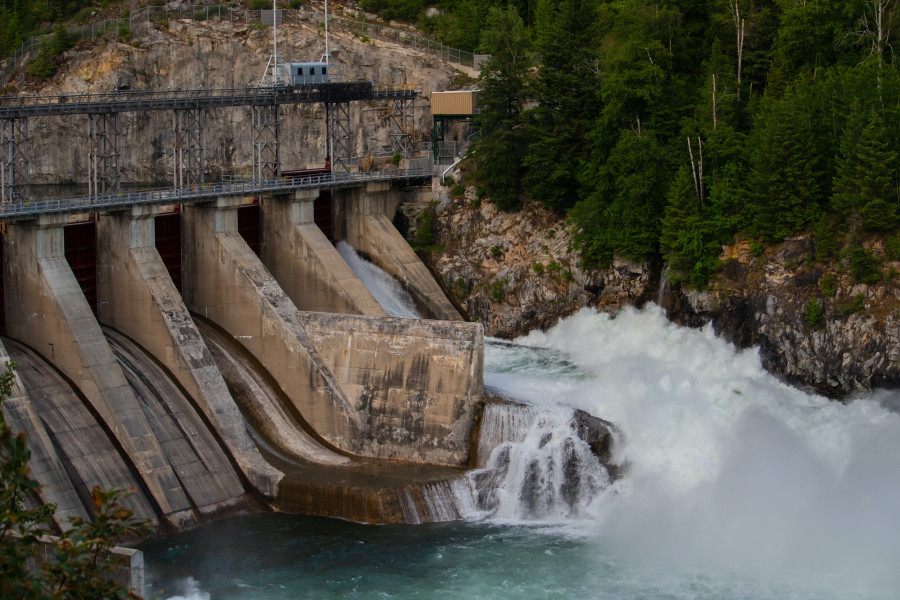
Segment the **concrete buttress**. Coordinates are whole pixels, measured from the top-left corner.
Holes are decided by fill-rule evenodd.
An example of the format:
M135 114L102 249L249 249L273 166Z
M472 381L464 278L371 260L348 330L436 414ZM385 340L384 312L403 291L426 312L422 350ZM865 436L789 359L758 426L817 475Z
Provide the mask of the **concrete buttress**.
M217 324L242 344L272 376L313 431L335 447L353 453L359 451L361 422L325 362L319 357L299 319L299 311L237 231L237 210L241 202L234 198L220 198L215 201L186 207L183 218L183 266L184 300L191 310Z
M109 429L136 469L162 516L176 524L193 520L191 505L177 477L168 462L64 256L64 235L65 215L44 214L35 221L9 223L5 240L5 273L7 330L10 337L24 342L45 356L77 386Z
M103 215L98 223L98 316L100 321L129 336L167 368L200 409L251 485L266 498L274 498L283 474L264 460L247 432L243 418L232 398L224 380L155 247L155 207L135 206L130 209ZM179 415L178 431L172 431L171 439L184 437L188 443L170 450L170 461L177 470L189 496L203 513L228 506L244 493L243 487L228 460L202 423L192 423L192 407L178 405L179 397L162 399L170 405L167 412Z
M417 304L427 317L440 320L463 321L462 317L450 302L427 268L421 261L403 237L392 224L391 220L399 200L396 191L388 183L371 183L362 188L342 190L335 196L338 206L337 235L366 256L400 282L412 295Z
M319 190L300 190L289 195L264 197L260 207L263 233L260 256L263 262L298 308L307 311L360 314L375 316L388 316L383 309L314 222L314 202L319 194Z

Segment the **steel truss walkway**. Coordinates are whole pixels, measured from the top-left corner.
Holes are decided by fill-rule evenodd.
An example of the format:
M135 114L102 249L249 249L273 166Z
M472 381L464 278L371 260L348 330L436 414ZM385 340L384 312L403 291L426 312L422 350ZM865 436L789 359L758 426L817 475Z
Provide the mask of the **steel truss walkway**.
M327 83L281 86L176 90L127 90L99 93L43 95L0 96L0 201L19 203L31 199L28 150L29 118L71 115L88 115L90 151L89 189L93 198L119 191L119 113L172 110L175 135L173 186L177 188L204 183L202 131L204 110L248 106L253 108L254 146L254 177L261 180L277 178L280 172L280 105L324 103L326 111L327 150L334 171L349 171L350 135L349 103L355 101L386 101L410 107L419 93L409 85L377 85L372 82L331 82Z
M209 201L222 196L251 196L261 194L278 194L300 189L328 189L356 187L372 182L406 183L431 177L433 169L427 168L416 169L324 174L305 177L283 177L275 179L246 181L233 183L201 184L184 187L123 193L113 193L88 196L0 204L0 221L6 222L36 218L39 214L56 213L78 213L119 210L135 205L166 205Z

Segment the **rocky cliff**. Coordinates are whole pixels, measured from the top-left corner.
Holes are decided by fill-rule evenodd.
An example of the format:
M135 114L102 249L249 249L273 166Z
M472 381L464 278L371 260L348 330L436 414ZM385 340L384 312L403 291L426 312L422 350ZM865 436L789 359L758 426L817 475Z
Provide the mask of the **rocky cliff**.
M22 72L12 81L12 88L27 93L71 93L134 89L181 89L239 87L258 84L272 52L272 30L242 16L234 20L197 21L186 19L136 24L127 43L114 37L83 42L66 52L58 73L50 81L38 82ZM336 71L347 81L363 80L389 84L411 84L423 91L414 108L416 128L427 133L431 128L429 91L446 89L456 72L451 65L401 44L355 36L344 31L332 31L328 45ZM87 181L87 116L32 118L30 149L32 183L66 183ZM123 182L155 182L171 180L173 137L172 115L167 112L126 113L121 117L120 164ZM250 174L253 139L250 107L209 110L204 116L205 171L214 179L221 173ZM286 170L325 162L325 113L323 105L282 106L281 125L281 163ZM352 103L350 118L356 155L383 154L391 148L391 122L374 104ZM316 61L326 50L323 32L309 15L278 28L278 51L283 61Z
M662 304L671 319L691 327L712 323L718 333L740 347L759 346L763 364L772 372L835 397L880 386L895 387L900 383L900 276L900 262L889 260L880 239L869 239L862 245L881 262L882 282L875 284L855 284L847 258L823 264L815 261L814 247L809 237L799 237L764 250L745 240L722 249L723 269L707 291L688 291L660 285L660 271L650 265L618 260L602 271L580 267L580 254L572 248L572 234L564 220L533 203L518 213L501 213L489 201L479 202L471 186L464 196L450 197L445 187L435 200L405 206L413 239L416 235L416 220L424 210L434 210L437 248L428 253L435 271L471 318L483 322L487 336L516 337L535 327L546 327L586 305L613 312L623 305Z

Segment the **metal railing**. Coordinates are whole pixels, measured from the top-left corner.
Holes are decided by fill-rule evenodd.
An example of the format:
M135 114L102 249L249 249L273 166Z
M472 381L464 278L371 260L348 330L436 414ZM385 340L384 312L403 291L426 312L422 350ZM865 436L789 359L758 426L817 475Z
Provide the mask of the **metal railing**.
M7 221L33 218L41 214L69 212L89 212L122 209L135 205L188 203L212 199L223 196L243 195L247 196L273 192L285 192L298 189L351 187L371 182L407 182L411 180L429 177L433 174L431 168L416 168L363 172L322 174L296 178L286 177L270 180L257 180L197 185L185 187L132 192L124 192L87 196L6 202L0 205L0 220Z
M0 96L0 119L55 115L164 110L199 109L242 106L326 102L344 102L385 98L412 98L418 94L417 87L405 84L382 84L371 82L332 82L316 84L303 84L295 86L238 87L228 88L202 88L183 90L120 90L108 92L42 95L22 95Z

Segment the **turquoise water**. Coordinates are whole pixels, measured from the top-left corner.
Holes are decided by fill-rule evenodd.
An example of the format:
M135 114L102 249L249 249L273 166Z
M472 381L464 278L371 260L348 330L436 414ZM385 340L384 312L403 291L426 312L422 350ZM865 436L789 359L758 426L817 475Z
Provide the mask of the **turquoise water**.
M457 523L415 526L365 526L334 520L279 514L264 514L237 517L161 541L144 544L151 584L147 595L161 594L163 598L265 600L363 598L405 599L428 598L453 600L616 599L678 600L683 599L728 599L741 600L894 598L889 589L875 595L871 591L832 587L827 581L789 580L768 581L736 573L671 572L623 560L609 539L588 537L566 528Z
M586 309L545 332L535 332L513 343L486 343L485 382L488 389L531 405L555 432L576 407L612 421L622 430L614 454L626 468L624 477L603 490L576 515L563 511L541 513L541 523L507 506L521 496L521 480L507 476L499 493L508 503L493 512L473 514L468 522L412 526L364 526L338 521L279 514L241 516L143 545L151 593L165 598L212 599L352 598L525 599L881 600L900 597L900 394L882 391L842 404L786 386L761 368L756 351L737 351L708 330L690 330L670 324L658 308L643 311L625 310L616 319ZM546 443L543 435L530 435L508 448L513 457L534 452Z

